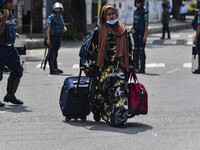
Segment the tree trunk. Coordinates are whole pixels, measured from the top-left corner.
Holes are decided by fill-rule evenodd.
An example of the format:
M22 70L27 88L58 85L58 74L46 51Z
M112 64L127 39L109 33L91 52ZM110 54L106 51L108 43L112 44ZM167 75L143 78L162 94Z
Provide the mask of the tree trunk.
M173 18L180 20L178 19L180 19L179 10L182 3L182 0L173 0L173 8L172 12L173 14Z
M71 13L72 11L72 28L77 30L78 33L83 33L85 35L87 34L86 21L86 5L85 0L71 0L71 7L72 5L71 9L72 7Z

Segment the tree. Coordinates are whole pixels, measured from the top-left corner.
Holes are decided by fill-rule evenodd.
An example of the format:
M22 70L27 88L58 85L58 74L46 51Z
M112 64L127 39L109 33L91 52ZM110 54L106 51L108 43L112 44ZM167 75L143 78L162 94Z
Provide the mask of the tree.
M174 18L179 20L180 19L179 10L182 3L182 0L173 0L173 11L172 9L173 16Z
M78 33L83 33L85 35L87 34L86 21L86 5L85 0L71 0L71 4L72 8L71 6L72 10L71 8L72 16L72 28L77 30Z

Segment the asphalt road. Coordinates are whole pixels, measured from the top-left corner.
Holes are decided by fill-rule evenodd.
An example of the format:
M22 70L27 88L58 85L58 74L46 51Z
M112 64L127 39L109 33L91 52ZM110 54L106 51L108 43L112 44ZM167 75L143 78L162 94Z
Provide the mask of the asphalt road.
M95 150L162 150L195 150L200 149L198 140L200 139L200 100L199 96L200 82L200 75L195 75L191 73L191 59L192 39L195 32L191 30L183 30L179 32L171 32L172 39L168 40L160 40L161 34L152 34L148 36L146 52L147 57L146 74L138 74L139 81L144 84L148 92L149 98L149 110L148 115L140 115L128 120L126 124L127 128L114 128L102 121L99 123L94 122L92 113L89 115L86 122L65 122L59 107L59 98L62 85L65 78L71 76L78 75L78 68L79 58L78 53L82 42L63 42L62 47L59 52L59 67L64 70L64 74L56 76L49 75L49 70L43 71L39 67L43 57L44 50L40 49L28 51L26 56L21 56L24 61L25 72L16 96L25 102L23 106L17 106L7 103L5 107L0 108L0 149L5 150ZM6 92L6 82L9 74L4 74L4 79L0 84L0 98L2 99Z

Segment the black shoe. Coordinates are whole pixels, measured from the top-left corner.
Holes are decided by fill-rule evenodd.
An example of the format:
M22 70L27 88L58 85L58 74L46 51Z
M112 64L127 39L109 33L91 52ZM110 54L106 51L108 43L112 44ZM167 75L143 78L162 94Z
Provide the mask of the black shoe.
M55 69L51 70L50 69L50 74L54 74L55 75L59 74L59 71Z
M167 39L171 39L169 36Z
M145 73L145 70L143 69L139 69L138 68L137 73Z
M99 112L95 112L93 117L96 122L100 122L101 117L100 119L100 113Z
M166 38L161 37L160 39L162 39L162 40Z
M0 101L0 107L2 107L6 104Z
M4 98L4 102L9 102L15 104L23 104L23 101L22 101L18 99L13 95L11 95L7 94Z
M63 73L63 70L59 69L55 69L60 73Z
M200 74L200 70L198 69L194 70L191 72L195 74Z

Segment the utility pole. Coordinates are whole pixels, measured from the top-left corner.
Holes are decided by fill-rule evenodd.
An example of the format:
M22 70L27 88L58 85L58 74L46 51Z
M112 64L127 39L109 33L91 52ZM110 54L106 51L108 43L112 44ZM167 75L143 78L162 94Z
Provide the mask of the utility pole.
M32 35L33 21L33 0L29 0L31 1L31 5L30 18L30 39L32 39Z

